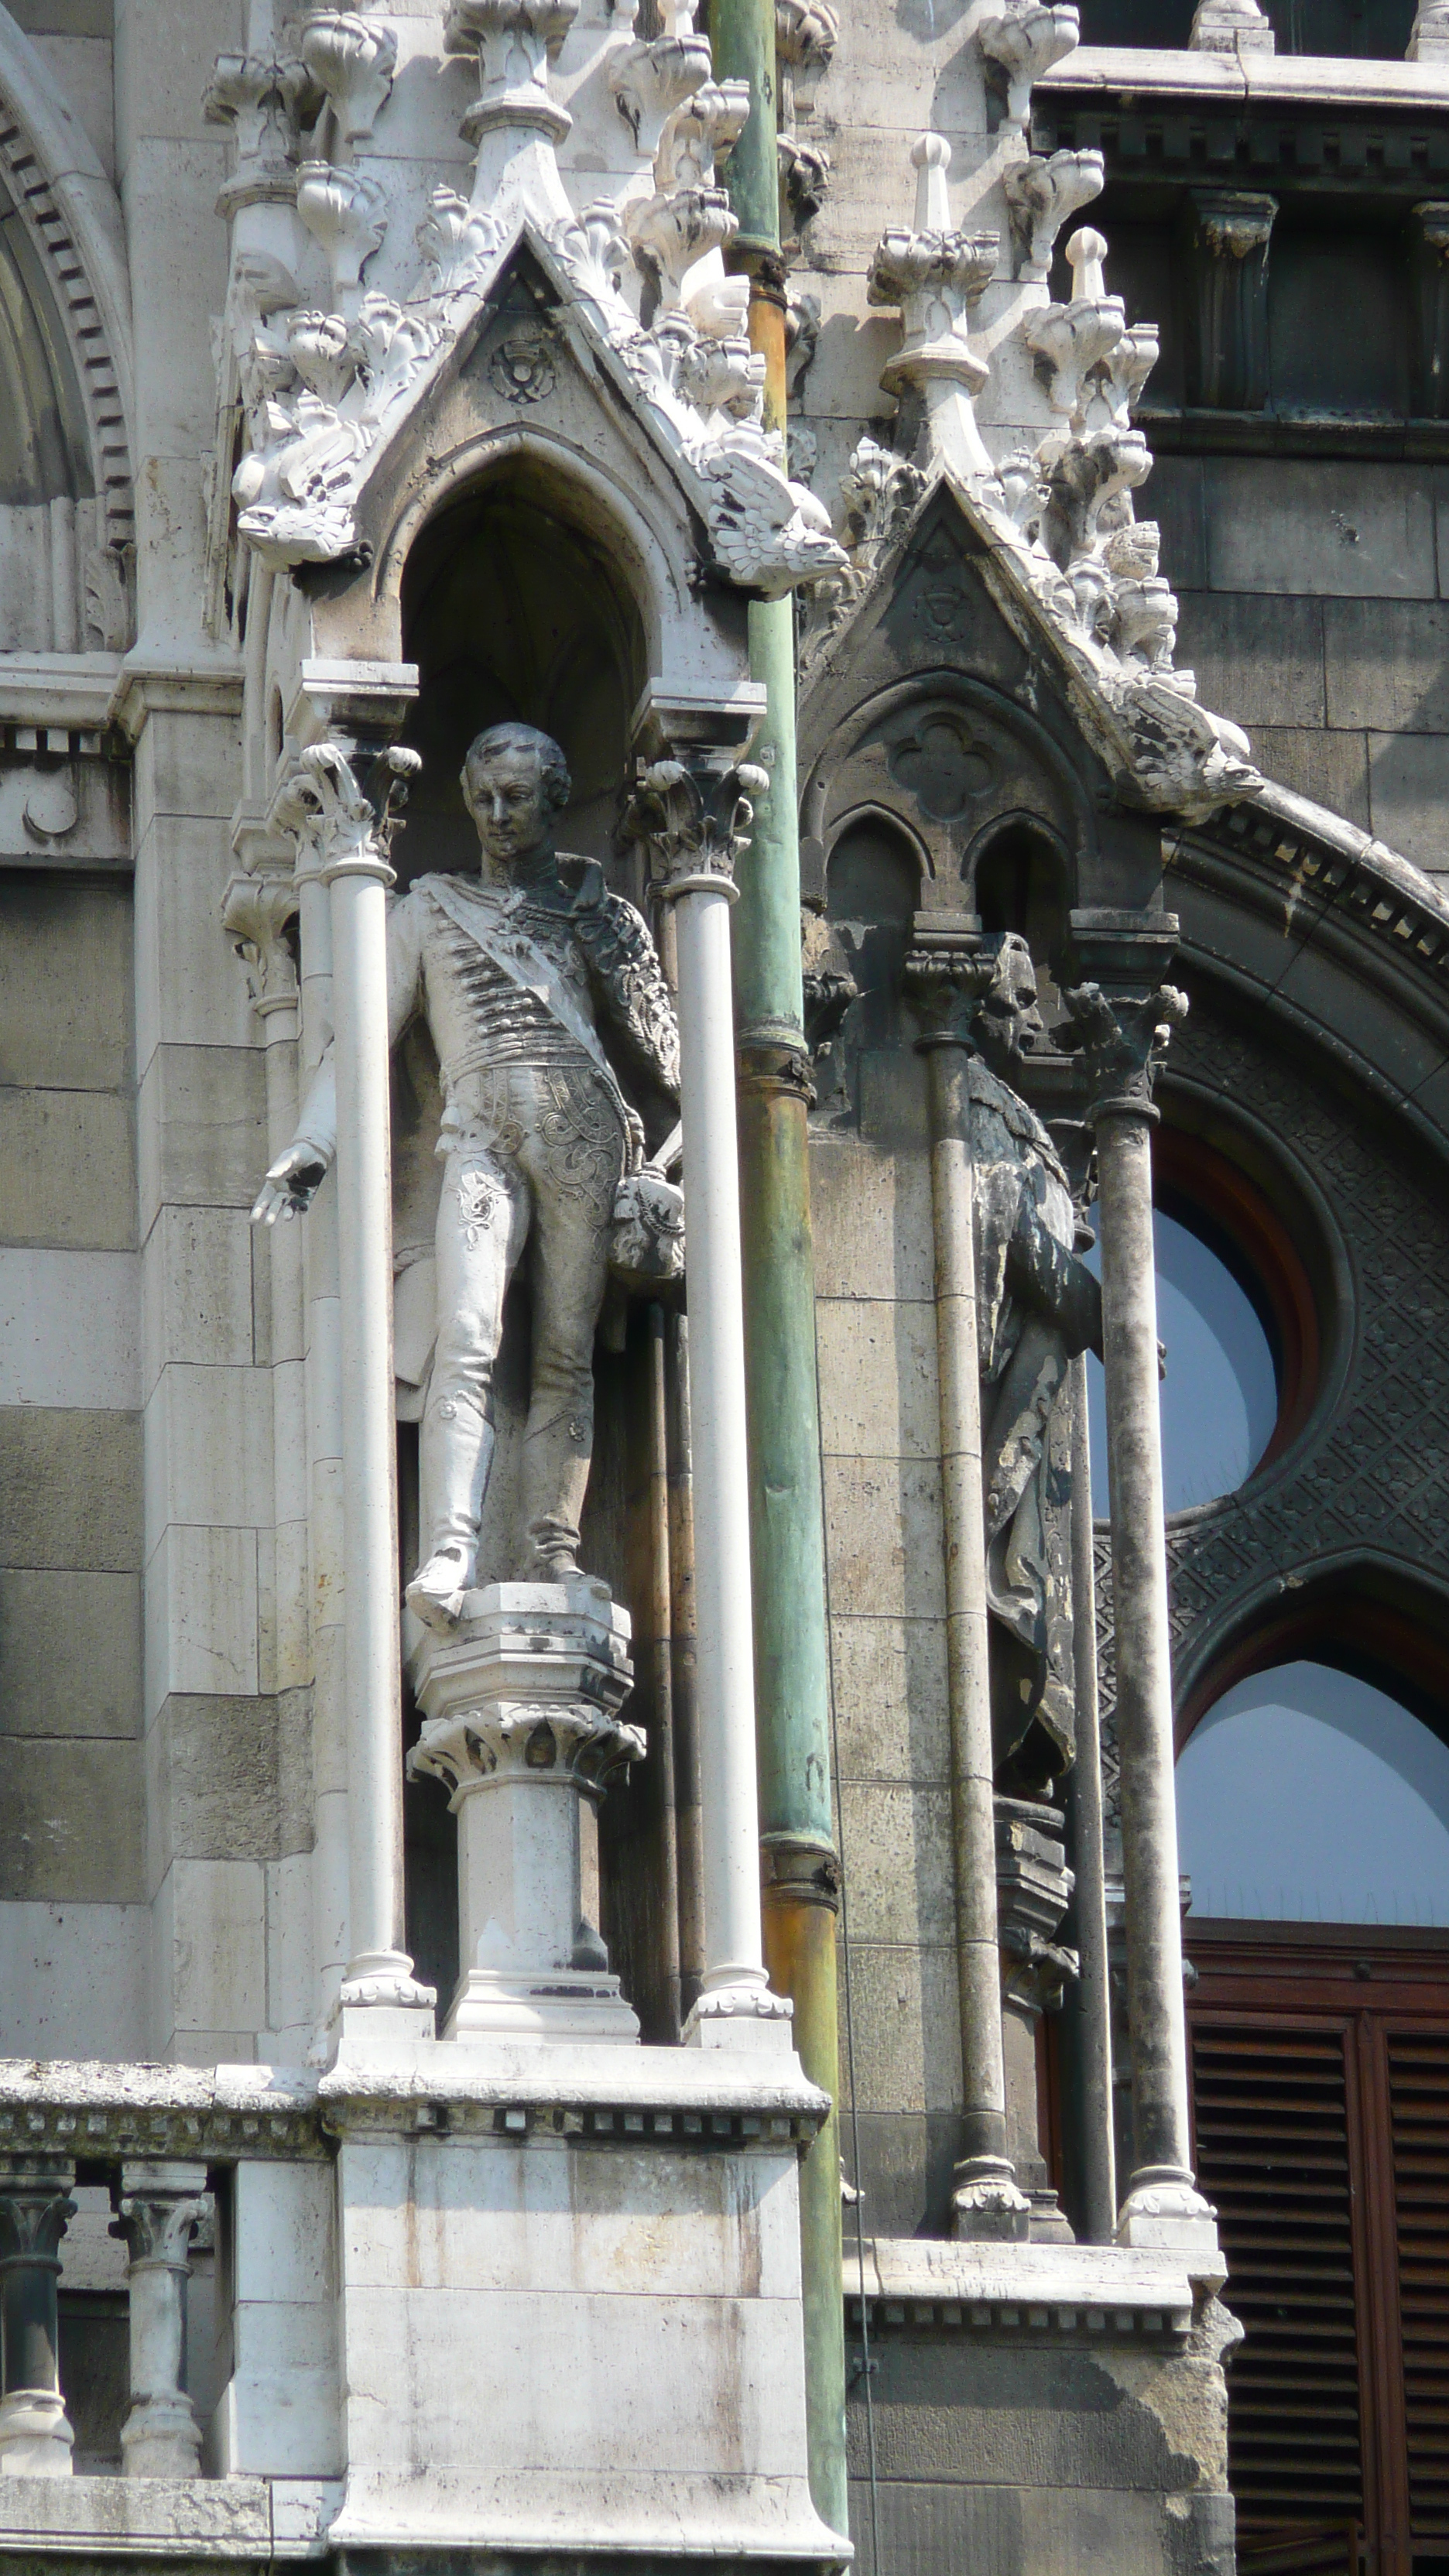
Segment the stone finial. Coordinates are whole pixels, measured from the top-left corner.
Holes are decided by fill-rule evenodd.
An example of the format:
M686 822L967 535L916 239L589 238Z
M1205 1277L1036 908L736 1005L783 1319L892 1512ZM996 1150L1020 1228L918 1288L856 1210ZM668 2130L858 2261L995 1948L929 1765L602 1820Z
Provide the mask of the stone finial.
M457 54L477 53L479 68L479 95L465 115L459 132L474 146L496 129L515 129L521 138L540 136L556 146L572 129L572 117L549 93L548 74L578 13L579 0L450 0L444 35L445 50Z
M321 245L328 260L334 308L346 320L355 316L361 299L361 271L381 244L386 230L386 195L379 182L360 170L319 160L302 162L297 175L297 209L303 223Z
M1449 0L1420 0L1406 52L1406 60L1433 63L1449 62Z
M999 95L1003 92L1006 119L1024 125L1029 115L1032 85L1076 47L1081 33L1077 8L1057 0L1011 0L1004 13L981 20L976 29L976 39L988 66L988 79Z
M673 27L660 38L630 44L611 57L608 74L611 93L640 153L652 160L657 152L666 122L676 109L711 80L712 52L709 37L694 32L692 7L672 9Z
M1024 281L1044 280L1049 272L1053 247L1063 222L1100 193L1104 184L1104 156L1097 150L1059 151L1047 158L1035 154L1008 167L1002 179L1009 210L1017 276Z
M910 154L917 173L914 229L888 228L877 245L866 285L870 304L900 306L904 333L902 349L883 368L881 382L888 393L919 396L923 409L921 436L926 451L954 461L964 473L990 472L989 461L975 421L972 399L987 379L988 367L970 348L965 323L994 271L1000 241L994 233L967 235L951 227L947 182L952 150L944 137L929 131L918 138Z
M1274 31L1258 0L1197 0L1189 41L1190 49L1238 56L1246 54L1273 55L1276 42Z
M738 218L716 176L717 161L729 154L751 112L748 84L738 79L719 83L708 81L672 109L662 125L654 158L653 195L626 208L624 222L638 262L655 277L664 314L683 313L685 279L703 258L725 246L738 229Z
M384 23L352 12L326 12L312 19L301 35L301 55L308 71L326 97L334 136L331 149L345 156L372 135L374 125L391 92L396 67L397 41L393 30Z

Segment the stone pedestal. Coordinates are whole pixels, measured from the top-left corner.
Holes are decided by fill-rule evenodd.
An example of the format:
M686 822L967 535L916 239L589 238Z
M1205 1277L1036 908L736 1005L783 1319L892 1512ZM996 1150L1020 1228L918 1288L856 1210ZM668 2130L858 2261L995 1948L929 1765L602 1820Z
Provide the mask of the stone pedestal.
M646 1751L642 1731L618 1722L632 1683L628 1618L600 1581L577 1575L559 1584L500 1584L467 1594L455 1629L418 1635L409 1666L425 1722L409 1767L443 1780L458 1818L461 1980L442 2032L448 2038L486 2034L515 2039L638 2041L639 2024L609 1969L603 1940L581 1912L580 1800L601 1798L611 1776Z
M1077 1974L1077 1958L1055 1941L1072 1892L1072 1874L1066 1865L1063 1816L1051 1805L999 1796L995 1800L998 1904L1003 1981L1002 2024L1006 2085L1008 2149L1017 2181L1030 2201L1030 2234L1033 2241L1070 2242L1073 2234L1052 2187L1039 2141L1038 2032L1043 2011L1060 2007L1065 1980Z

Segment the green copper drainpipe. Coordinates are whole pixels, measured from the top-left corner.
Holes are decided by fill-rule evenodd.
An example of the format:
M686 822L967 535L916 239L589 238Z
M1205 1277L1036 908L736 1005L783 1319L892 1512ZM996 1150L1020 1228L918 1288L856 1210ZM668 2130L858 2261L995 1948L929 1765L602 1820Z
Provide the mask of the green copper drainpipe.
M773 1986L794 1999L796 2045L807 2074L837 2102L839 2083L835 1932L839 1882L831 1798L828 1654L806 1115L810 1094L801 982L793 609L790 599L749 606L751 673L767 690L767 717L752 757L765 759L772 781L738 871L740 895L733 917L757 1703L766 1958ZM785 426L785 287L779 228L774 0L711 0L715 77L748 79L753 109L725 173L739 228L726 259L750 281L750 340L766 356L766 426ZM838 2532L847 2530L839 2121L835 2110L801 2168L802 2237L811 2487L818 2512Z

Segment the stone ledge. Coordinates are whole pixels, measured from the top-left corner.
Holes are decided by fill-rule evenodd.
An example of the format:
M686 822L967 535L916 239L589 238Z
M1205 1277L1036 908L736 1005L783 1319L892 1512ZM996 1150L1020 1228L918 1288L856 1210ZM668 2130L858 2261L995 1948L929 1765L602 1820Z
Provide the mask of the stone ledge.
M1191 2328L1195 2286L1183 2258L1170 2254L1108 2246L1057 2244L989 2244L867 2238L859 2254L847 2247L843 2276L847 2301L869 2307L873 2326L926 2325L949 2328L1183 2336Z
M80 2476L57 2478L0 2477L0 2553L52 2556L88 2551L107 2559L262 2561L319 2556L327 2546L327 2530L341 2500L342 2484L312 2480L276 2480L247 2476L189 2481Z
M1185 49L1079 46L1033 85L1033 105L1047 107L1058 105L1064 92L1132 92L1139 108L1152 106L1155 97L1191 95L1203 103L1231 102L1354 108L1442 108L1449 100L1449 66L1425 61L1256 54L1237 56Z
M811 2138L827 2116L829 2099L806 2079L793 2052L755 2054L742 2040L740 2048L644 2048L582 2043L525 2044L486 2040L396 2042L345 2054L318 2084L319 2112L329 2133L397 2131L522 2137L545 2133L613 2140L618 2143L774 2145Z
M231 2162L242 2156L299 2157L326 2153L317 2118L315 2076L305 2071L244 2064L199 2068L144 2062L56 2061L0 2060L0 2156L42 2151L88 2158L182 2154Z
M0 2060L0 2156L45 2153L88 2159L179 2155L223 2163L254 2159L318 2159L342 2135L388 2132L522 2139L543 2134L671 2147L767 2147L809 2141L828 2115L828 2098L806 2079L792 2048L755 2050L745 2030L736 2042L699 2049L463 2041L380 2041L348 2046L328 2074L247 2064L200 2068L149 2063Z

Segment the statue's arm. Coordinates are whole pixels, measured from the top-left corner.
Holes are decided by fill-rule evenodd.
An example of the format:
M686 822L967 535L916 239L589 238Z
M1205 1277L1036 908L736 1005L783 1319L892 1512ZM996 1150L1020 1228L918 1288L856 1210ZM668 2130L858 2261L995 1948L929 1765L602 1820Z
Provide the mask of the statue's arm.
M648 926L633 904L606 892L578 918L578 929L598 1003L629 1055L668 1098L677 1101L679 1089L679 1033L673 1003Z
M1007 1250L1007 1281L1014 1294L1038 1312L1061 1333L1069 1358L1089 1349L1101 1357L1102 1315L1099 1282L1075 1254L1051 1233L1034 1203L1024 1196Z
M269 1167L251 1214L253 1223L274 1224L278 1218L302 1213L309 1205L335 1156L337 1133L336 1073L333 1042L329 1040L305 1099L294 1138ZM421 977L421 930L418 905L407 895L390 911L388 923L388 1008L390 1045L395 1045L416 1009Z

